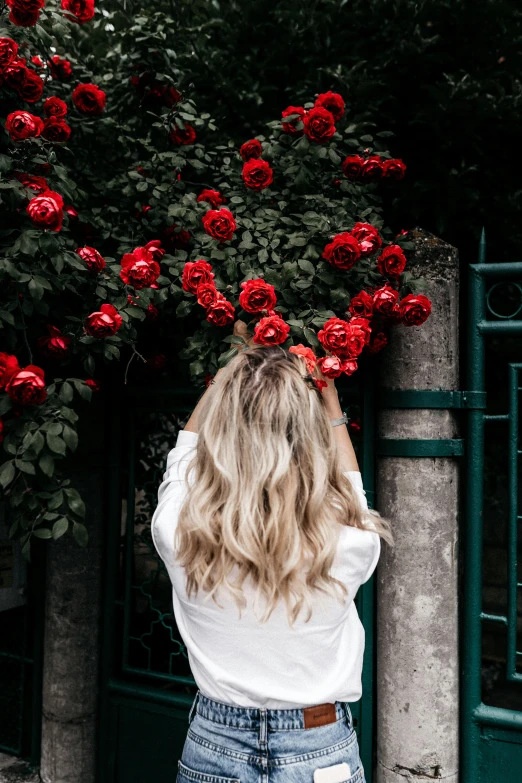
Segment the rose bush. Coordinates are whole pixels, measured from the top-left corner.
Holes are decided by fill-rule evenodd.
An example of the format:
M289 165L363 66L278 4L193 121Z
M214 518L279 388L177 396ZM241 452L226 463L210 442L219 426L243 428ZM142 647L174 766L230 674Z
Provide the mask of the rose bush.
M289 106L261 132L233 142L220 133L207 112L199 112L184 72L201 43L190 26L159 9L135 17L119 5L99 13L90 0L63 0L60 9L30 0L12 0L6 29L0 32L0 88L6 101L3 120L6 154L0 155L2 198L0 275L2 280L0 378L0 428L4 443L0 482L9 503L12 535L21 535L25 555L32 536L56 539L70 529L80 543L86 543L85 506L59 462L76 448L80 402L99 392L104 362L121 361L123 382L143 367L165 373L173 346L182 334L181 356L199 386L236 353L240 339L231 333L235 318L247 320L256 344L287 346L304 355L311 371L318 365L328 377L354 374L361 353L373 354L385 347L389 325L421 326L431 307L418 284L414 291L407 270L408 236L395 234L385 226L379 188L381 179L398 190L406 165L386 150L386 133L369 135L367 125L353 120L342 96L329 90L301 106ZM177 26L178 57L158 41L158 29Z

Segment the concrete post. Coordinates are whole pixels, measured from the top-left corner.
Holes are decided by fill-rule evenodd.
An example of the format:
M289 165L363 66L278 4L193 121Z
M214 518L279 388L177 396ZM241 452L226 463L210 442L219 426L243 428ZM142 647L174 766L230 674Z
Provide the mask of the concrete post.
M377 783L401 783L442 778L447 783L458 783L458 736L459 716L457 523L459 467L457 458L385 457L378 458L377 479L377 509L392 522L395 548L384 546L377 574ZM386 389L459 389L458 300L459 272L457 250L418 228L413 232L416 249L408 269L427 280L427 293L433 304L432 315L422 327L394 327L389 346L383 355L379 386ZM456 414L450 410L390 409L379 413L378 437L413 439L444 439L457 437Z
M87 547L80 547L69 533L48 545L44 643L41 779L44 783L95 783L96 737L100 632L102 555L104 508L104 458L103 413L97 400L82 412L84 421L80 431L80 451L73 467L72 484L79 491L87 506L86 524L89 532L89 541Z

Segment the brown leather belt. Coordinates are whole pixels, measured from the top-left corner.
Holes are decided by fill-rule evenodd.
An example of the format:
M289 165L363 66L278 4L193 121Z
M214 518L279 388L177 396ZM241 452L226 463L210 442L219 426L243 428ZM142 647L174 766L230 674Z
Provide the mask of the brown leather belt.
M312 728L336 722L337 719L335 703L326 703L318 705L303 708L304 722L304 729Z

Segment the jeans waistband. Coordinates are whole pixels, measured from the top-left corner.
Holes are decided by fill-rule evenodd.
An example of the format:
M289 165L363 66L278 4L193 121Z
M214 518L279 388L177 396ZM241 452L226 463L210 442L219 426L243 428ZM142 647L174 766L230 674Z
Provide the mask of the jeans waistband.
M219 724L241 729L248 729L258 732L262 725L269 731L305 729L304 708L281 709L240 707L217 701L203 694L198 689L189 714L189 724L193 719L194 708L201 717ZM336 720L347 719L349 726L354 727L350 708L347 702L335 701L335 708Z

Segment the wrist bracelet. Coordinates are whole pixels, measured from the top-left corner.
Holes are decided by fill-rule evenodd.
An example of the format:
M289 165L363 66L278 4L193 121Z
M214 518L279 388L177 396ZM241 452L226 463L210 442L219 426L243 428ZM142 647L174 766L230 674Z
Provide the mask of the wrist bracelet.
M348 424L349 420L345 412L342 417L337 419L331 420L330 421L332 427L338 426L344 424Z

